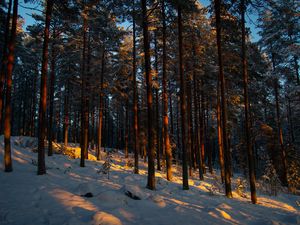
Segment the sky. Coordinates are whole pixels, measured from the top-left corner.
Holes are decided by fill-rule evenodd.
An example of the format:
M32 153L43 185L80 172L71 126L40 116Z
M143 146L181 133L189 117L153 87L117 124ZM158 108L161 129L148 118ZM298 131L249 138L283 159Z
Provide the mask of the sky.
M35 22L31 16L29 16L33 13L38 13L40 12L31 9L27 9L21 6L24 6L32 8L36 8L37 6L37 4L26 3L25 5L24 0L21 0L20 3L19 10L19 14L24 18L25 22L24 27L31 25ZM256 22L257 18L257 16L252 14L253 15L247 15L246 18L247 27L249 27L251 31L251 39L253 42L257 42L259 40L258 29L254 23ZM205 7L209 5L211 0L200 0L200 3Z

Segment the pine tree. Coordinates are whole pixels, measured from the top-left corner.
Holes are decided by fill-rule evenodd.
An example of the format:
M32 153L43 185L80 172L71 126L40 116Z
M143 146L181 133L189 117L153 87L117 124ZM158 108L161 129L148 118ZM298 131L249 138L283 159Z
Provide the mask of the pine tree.
M46 11L46 15L44 33L43 54L42 58L41 77L40 97L39 106L39 133L38 137L39 141L38 142L38 172L37 170L38 175L42 175L46 173L45 158L45 146L44 142L45 138L46 117L47 97L47 85L46 80L47 82L48 62L48 56L49 34L49 30L52 11L53 5L54 4L53 0L47 0Z
M241 12L242 34L242 65L243 69L244 85L244 95L245 117L245 129L247 148L248 159L249 171L250 186L251 192L251 200L253 204L257 204L256 190L255 183L256 181L255 176L254 165L253 150L251 144L250 123L249 112L249 108L248 87L248 73L247 69L246 48L246 36L245 21L246 5L244 0L241 0Z
M8 42L7 70L6 77L6 96L5 107L4 130L4 160L5 172L10 172L14 169L12 167L11 150L11 118L12 110L11 103L12 81L12 77L14 61L14 55L16 36L17 23L18 11L18 0L14 0L13 5L12 27L11 30L10 38Z
M178 44L179 52L179 63L180 85L180 96L181 118L181 133L182 137L181 141L182 153L182 167L183 185L183 189L185 190L189 190L188 177L187 154L186 147L186 122L185 124L186 117L185 90L185 83L184 72L183 61L182 57L183 57L182 35L182 8L181 4L178 4L177 8L178 18L177 16L178 26L178 40L179 46Z
M4 40L2 52L0 76L0 132L1 134L3 130L2 123L2 115L4 99L4 93L3 95L4 90L5 76L5 71L7 64L8 58L7 60L8 54L8 46L10 30L10 21L12 4L12 0L10 0L6 17L5 26Z
M223 139L222 139L224 151L225 165L225 189L226 195L228 198L232 198L231 185L231 172L229 164L230 158L230 152L228 146L227 125L227 104L225 94L225 80L223 68L222 50L221 39L221 1L219 0L215 0L214 2L216 21L217 40L218 56L219 71L219 75L221 94L221 100L222 122L222 134Z
M141 0L142 13L143 19L143 30L144 46L145 72L147 91L147 111L148 139L148 145L147 149L148 161L148 177L147 188L154 190L155 188L155 176L154 159L155 155L154 144L154 137L152 125L153 109L152 110L153 105L152 90L152 77L151 73L150 52L150 44L148 30L148 22L147 5L147 1L145 0Z
M167 180L171 180L172 178L172 153L170 143L169 132L168 123L169 125L168 116L168 103L167 82L167 63L166 34L166 25L165 4L165 0L162 0L161 3L162 22L163 24L162 33L163 45L162 68L162 72L163 100L163 113L164 143L164 150L166 154L167 179ZM170 104L172 104L171 102L170 100Z

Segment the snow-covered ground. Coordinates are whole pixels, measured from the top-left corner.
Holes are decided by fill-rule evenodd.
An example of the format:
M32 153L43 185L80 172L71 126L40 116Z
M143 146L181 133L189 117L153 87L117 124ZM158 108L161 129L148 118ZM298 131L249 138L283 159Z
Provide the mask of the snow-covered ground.
M146 165L140 160L140 175L134 175L132 167L126 165L126 161L121 153L113 153L112 162L108 180L108 174L99 173L104 161L87 160L85 168L79 168L79 159L72 159L65 155L54 154L51 158L46 156L47 174L43 176L36 176L37 169L36 164L37 154L33 152L35 143L32 138L20 137L12 137L13 157L13 173L3 173L3 164L0 165L0 225L33 225L47 224L56 225L75 225L79 224L112 225L128 224L147 225L170 225L209 224L300 224L300 208L297 204L300 200L299 196L290 195L281 193L276 197L271 197L260 193L257 205L251 205L248 191L243 198L234 191L234 199L228 199L222 195L222 188L217 180L216 176L207 175L204 182L199 181L196 174L190 180L190 190L182 191L180 168L174 170L175 177L173 182L169 182L165 179L165 175L159 172L156 173L157 189L153 191L146 189L147 171ZM3 137L1 137L0 152L0 161L3 162ZM128 191L142 200L135 200L125 195ZM92 193L93 197L83 197L88 193Z

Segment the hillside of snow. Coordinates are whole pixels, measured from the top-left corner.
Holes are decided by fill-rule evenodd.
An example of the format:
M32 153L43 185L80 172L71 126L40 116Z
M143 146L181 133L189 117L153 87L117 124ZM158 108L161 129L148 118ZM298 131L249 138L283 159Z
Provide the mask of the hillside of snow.
M275 197L258 192L258 204L253 206L250 202L250 193L246 191L242 194L235 191L233 199L228 199L224 195L222 186L217 175L206 175L204 183L199 181L196 173L190 180L190 190L182 191L180 167L174 167L174 179L171 183L166 180L163 172L156 172L156 179L157 187L155 191L146 189L147 171L146 165L140 159L140 175L133 174L133 169L124 157L121 152L115 152L111 154L111 162L108 174L103 165L105 161L98 161L91 155L90 160L86 160L86 167L80 169L77 155L79 148L74 148L74 158L61 154L55 154L51 157L46 156L47 175L36 176L37 169L36 164L36 139L25 137L12 137L13 173L4 173L3 163L0 164L0 225L85 225L89 224L100 225L127 225L131 224L142 225L179 225L202 224L300 224L300 196L285 194L281 192ZM3 162L3 136L0 141L0 161ZM237 185L238 179L233 178L233 189ZM105 152L101 157L105 160Z

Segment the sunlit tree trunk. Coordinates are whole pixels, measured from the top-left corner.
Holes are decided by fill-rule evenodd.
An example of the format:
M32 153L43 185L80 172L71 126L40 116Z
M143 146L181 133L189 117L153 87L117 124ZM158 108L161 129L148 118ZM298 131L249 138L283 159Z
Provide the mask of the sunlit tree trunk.
M69 86L67 82L65 93L66 91L64 98L64 148L67 148L68 146L68 141L69 125Z
M98 128L97 137L97 149L96 154L97 160L100 160L101 156L102 138L103 120L103 107L104 85L104 79L105 61L105 50L103 46L103 49L101 63L100 85L99 104L99 110L98 121L98 125L97 130Z
M85 105L84 120L83 141L84 139L83 145L85 150L84 155L85 159L88 159L89 142L89 109L90 101L87 95L85 98ZM87 92L87 87L85 90L86 94Z
M2 133L3 129L3 123L2 119L3 107L4 99L5 95L4 94L5 74L5 70L7 69L8 57L8 46L10 39L9 41L10 27L10 21L12 4L12 0L9 1L9 2L7 15L5 25L5 31L3 48L2 55L1 67L0 76L0 134Z
M42 175L46 173L45 160L45 143L44 145L45 137L46 119L47 97L47 83L48 61L48 56L49 34L49 30L52 11L53 5L53 0L47 0L46 13L46 17L44 33L43 53L42 60L41 83L40 93L39 112L39 131L38 140L39 138L38 145L38 175Z
M201 153L200 151L201 157L201 162L203 174L207 173L206 172L205 155L205 149L204 132L204 96L202 80L198 82L198 89L200 90L199 99L199 115L200 133L200 141Z
M159 110L159 87L155 87L155 120L156 130L155 134L156 144L156 148L157 166L157 170L161 171L160 154L161 150L160 135L160 129ZM158 79L158 60L157 41L157 35L155 32L154 43L154 50L155 64L154 66L157 74L155 79L158 85L159 80Z
M55 42L54 44L55 38L55 30L53 30L53 42L52 46L51 65L50 83L50 87L49 106L49 112L48 131L48 156L52 156L53 152L52 148L53 134L53 122L54 104L54 91L55 85L56 61L56 57Z
M172 97L171 84L170 79L168 83L169 91L169 95L168 93L170 112L170 126L171 124L170 136L173 137L174 135L174 120L173 105ZM170 140L170 137L169 138Z
M129 125L128 127L129 121L129 101L127 98L126 102L125 113L125 158L128 158L128 146L129 130Z
M247 60L246 55L246 40L245 19L245 13L246 9L245 0L241 0L241 9L242 41L242 64L244 84L244 96L245 118L245 130L247 149L248 158L249 174L250 185L251 195L251 200L253 204L257 204L256 189L255 185L256 181L255 174L254 161L252 144L251 140L250 125L249 107L248 86Z
M170 144L170 140L169 136L168 125L169 121L168 120L168 106L167 75L167 62L166 41L166 25L165 4L165 0L162 0L162 10L161 8L162 14L162 20L163 26L162 35L163 43L162 68L162 72L163 100L163 116L164 138L164 145L166 157L167 176L167 180L171 181L172 177L172 152ZM171 95L170 98L170 109L172 109L172 108ZM173 114L172 110L171 111L171 118L173 118Z
M176 108L176 129L177 137L176 137L177 147L176 160L178 164L180 157L181 159L180 154L181 145L180 134L180 120L179 116L180 106L179 98L180 97L176 96L177 100L176 103L177 101Z
M221 176L222 183L224 183L225 177L224 158L223 141L222 133L221 116L221 112L220 95L220 83L218 79L217 86L217 124L218 142L219 156L219 160Z
M192 118L191 105L192 103L191 98L192 98L190 81L188 78L187 83L187 116L188 114L187 129L188 127L187 134L188 139L187 148L188 159L189 169L189 176L192 176L192 148L193 144L192 137L193 136L192 131L192 125L193 123Z
M211 136L209 131L210 129L210 124L209 119L210 121L209 111L211 107L209 106L209 102L211 102L207 96L206 103L206 135L207 144L208 154L208 163L209 173L213 174L213 164L212 160L213 154L213 148L211 140Z
M143 28L144 48L145 70L146 81L147 91L147 107L148 131L148 179L147 188L154 190L155 188L155 163L154 165L155 152L153 140L154 137L152 125L153 121L153 113L152 84L151 66L150 59L150 46L148 30L148 24L147 5L147 1L145 0L141 0L142 9L143 23Z
M283 185L288 186L288 178L286 152L283 141L283 133L281 125L280 110L279 101L279 97L278 86L279 86L278 82L280 82L275 77L274 82L275 101L276 105L276 120L278 132L278 138L280 146L281 152L281 157L283 170L283 174L282 179Z
M138 166L139 161L138 157L139 149L138 127L138 95L137 90L136 71L136 30L135 11L135 0L133 0L133 27L133 54L132 68L133 78L133 112L134 116L133 121L133 127L134 133L133 137L134 147L134 173L137 174L139 173L139 164Z
M82 80L81 87L81 143L81 154L80 167L85 167L85 162L87 147L87 143L86 136L87 138L86 131L86 127L87 125L85 124L86 120L86 114L88 110L86 108L87 103L86 88L86 71L85 67L86 55L86 45L87 39L86 41L87 29L87 20L86 15L83 15L83 46L82 57L82 61L81 82Z
M95 129L95 113L94 102L94 98L92 98L92 104L91 104L92 106L90 115L91 117L91 133L90 137L91 145L91 149L95 150L94 149L95 145L95 131L94 133Z
M214 0L215 13L216 17L216 31L217 41L218 55L219 73L219 77L221 89L221 107L222 115L223 141L223 145L225 160L225 189L226 195L228 198L232 198L231 183L231 169L229 164L230 160L230 152L228 147L227 126L227 102L225 94L225 80L223 68L223 64L221 40L221 1L219 0Z
M35 125L36 107L36 102L37 96L36 98L37 86L38 66L38 63L36 66L36 69L33 76L34 76L33 79L32 100L31 107L30 124L30 136L34 137L35 135Z
M180 97L181 117L181 138L182 147L181 145L182 151L182 169L183 183L183 187L184 191L189 189L188 178L187 154L186 143L186 130L185 125L186 127L185 120L186 114L185 93L185 80L184 76L183 55L183 46L182 41L183 43L182 32L182 17L181 6L179 3L177 7L178 17L178 26L179 56L179 64L180 84Z
M11 172L13 169L12 165L11 152L11 144L10 140L11 136L11 123L12 109L11 104L12 80L12 76L14 61L15 44L16 38L17 19L18 17L18 0L14 0L13 11L12 25L10 39L8 42L7 68L6 81L7 85L6 90L5 113L4 124L4 162L5 172Z

